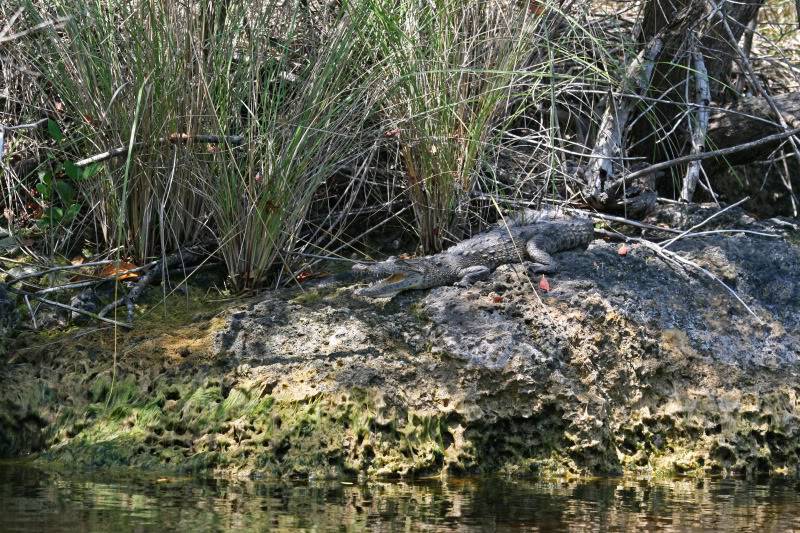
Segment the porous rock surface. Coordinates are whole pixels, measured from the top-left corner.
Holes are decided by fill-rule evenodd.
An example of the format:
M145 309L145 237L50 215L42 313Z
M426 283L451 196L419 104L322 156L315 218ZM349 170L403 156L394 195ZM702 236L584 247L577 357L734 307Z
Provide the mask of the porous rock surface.
M124 438L131 453L114 448L112 456L124 464L186 465L251 475L337 476L345 474L396 475L494 471L522 474L578 475L624 473L771 474L796 475L800 462L799 385L800 329L800 250L789 235L778 239L740 233L719 233L679 240L668 248L707 270L734 290L755 316L716 280L672 266L645 246L634 244L621 256L618 244L596 240L587 250L558 253L559 272L547 278L551 291L540 290L540 278L529 278L523 265L503 265L487 280L467 289L448 287L401 294L389 303L355 299L349 287L277 291L227 310L197 327L191 356L153 371L147 364L130 364L120 378L130 391L128 405L118 416L129 430L99 431L97 420L111 418L106 412L93 420L69 415L40 399L26 404L4 392L4 431L27 423L29 437L42 427L37 447L50 457L97 460L97 447ZM767 222L758 224L733 209L701 229L737 227L776 233L787 227ZM659 213L660 220L688 228L712 213L706 208L676 209ZM36 373L5 365L0 378L21 384ZM95 385L87 404L118 401L111 392ZM89 386L75 382L72 392Z

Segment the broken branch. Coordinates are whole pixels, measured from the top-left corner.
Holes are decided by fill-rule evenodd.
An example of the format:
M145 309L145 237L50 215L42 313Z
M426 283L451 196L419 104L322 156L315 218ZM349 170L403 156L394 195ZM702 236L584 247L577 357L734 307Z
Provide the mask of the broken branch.
M234 146L238 146L244 143L244 136L231 136L203 135L173 134L167 137L163 137L156 140L154 144L164 144L169 143L176 144L180 143L187 144L199 143L216 144L221 144L225 143ZM114 148L105 152L100 153L76 162L75 165L80 168L94 163L101 162L116 157L127 155L131 149L138 148L149 144L145 142L136 142L131 144L130 148L126 146Z

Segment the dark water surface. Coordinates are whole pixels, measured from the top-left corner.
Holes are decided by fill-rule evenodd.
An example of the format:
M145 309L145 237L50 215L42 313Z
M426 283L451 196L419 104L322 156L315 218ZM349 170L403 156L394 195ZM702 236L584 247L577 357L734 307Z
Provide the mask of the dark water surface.
M786 482L752 483L740 481L678 480L648 482L618 479L569 483L476 478L436 481L353 484L334 482L308 483L199 481L190 479L108 480L99 475L77 475L42 471L20 464L0 464L0 532L111 531L332 531L686 531L706 530L727 531L800 531L800 491L797 484Z

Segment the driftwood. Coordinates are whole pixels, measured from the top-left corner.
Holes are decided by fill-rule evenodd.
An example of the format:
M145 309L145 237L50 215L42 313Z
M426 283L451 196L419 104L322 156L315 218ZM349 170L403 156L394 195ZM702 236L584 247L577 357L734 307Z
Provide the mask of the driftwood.
M591 205L604 210L623 207L624 197L620 190L609 187L625 169L623 162L626 156L625 141L626 130L634 116L634 112L639 104L636 98L629 96L646 96L652 85L658 64L668 61L671 56L665 57L665 52L679 49L684 45L686 38L703 20L703 6L690 1L679 13L659 27L659 31L650 37L637 57L628 65L624 78L621 83L621 94L617 96L609 96L595 143L586 175L587 188L584 194Z
M694 73L696 98L697 107L693 110L694 120L689 116L690 123L691 155L703 154L705 148L705 144L709 123L709 111L707 107L710 103L710 92L708 75L703 54L699 50L695 42L691 52L695 69ZM681 194L681 200L688 202L692 201L695 189L703 171L702 161L698 159L689 163L687 172L684 178Z

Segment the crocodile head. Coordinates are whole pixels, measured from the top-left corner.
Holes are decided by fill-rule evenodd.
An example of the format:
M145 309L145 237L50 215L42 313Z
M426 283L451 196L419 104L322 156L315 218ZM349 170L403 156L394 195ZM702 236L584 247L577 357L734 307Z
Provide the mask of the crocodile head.
M355 294L372 298L390 298L403 291L407 290L428 288L425 264L419 260L401 260L391 257L384 261L372 264L358 264L353 266L353 271L359 275L375 279L382 278L368 286L357 290Z

